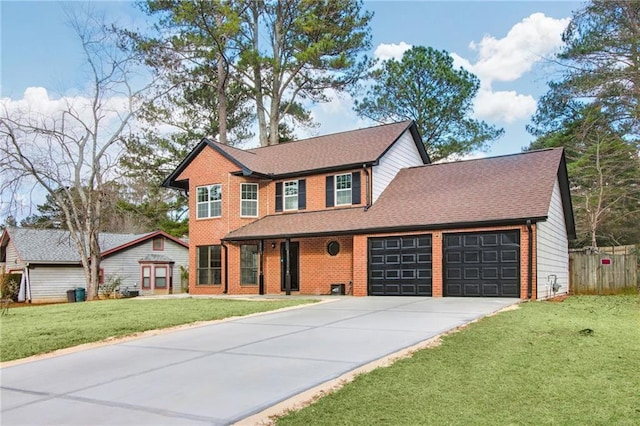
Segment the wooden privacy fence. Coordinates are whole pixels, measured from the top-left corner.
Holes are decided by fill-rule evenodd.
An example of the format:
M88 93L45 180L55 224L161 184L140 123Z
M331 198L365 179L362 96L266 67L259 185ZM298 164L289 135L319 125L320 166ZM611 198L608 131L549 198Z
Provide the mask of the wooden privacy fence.
M575 294L599 294L597 295L638 292L638 262L636 254L616 254L576 252L569 253L570 285L570 293Z

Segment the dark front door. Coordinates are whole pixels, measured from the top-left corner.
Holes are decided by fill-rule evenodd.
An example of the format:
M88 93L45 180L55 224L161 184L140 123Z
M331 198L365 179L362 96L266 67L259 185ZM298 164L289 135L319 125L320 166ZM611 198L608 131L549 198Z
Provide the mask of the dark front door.
M289 245L289 269L291 277L291 291L299 291L299 242L291 242ZM281 243L281 290L286 292L286 280L287 262L286 243Z

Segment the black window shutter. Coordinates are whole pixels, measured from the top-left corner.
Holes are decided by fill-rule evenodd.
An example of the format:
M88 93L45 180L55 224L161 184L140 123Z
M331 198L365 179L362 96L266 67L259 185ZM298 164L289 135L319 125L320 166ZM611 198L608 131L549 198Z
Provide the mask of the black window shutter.
M361 202L361 181L360 177L361 177L359 170L358 172L353 172L352 175L352 204L360 204Z
M326 207L333 207L334 205L334 177L332 176L326 176Z
M298 210L302 210L306 209L306 181L305 179L301 179L299 180L298 181Z
M276 183L275 204L275 211L280 213L283 209L283 186L282 182L278 182Z

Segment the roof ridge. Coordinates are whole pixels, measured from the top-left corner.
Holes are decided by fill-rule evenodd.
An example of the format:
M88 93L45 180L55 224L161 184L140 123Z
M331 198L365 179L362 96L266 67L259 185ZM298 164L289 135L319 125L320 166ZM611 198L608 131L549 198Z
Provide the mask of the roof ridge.
M249 152L253 154L258 154L254 151L283 146L293 143L306 142L310 142L316 139L322 138L330 136L335 136L358 132L366 130L380 128L389 126L394 125L399 125L404 123L408 124L412 121L410 120L397 121L399 122L378 124L370 126L357 129L348 130L337 132L327 133L322 135L314 136L302 139L298 139L286 142L273 145L264 146L260 146L253 148L249 148L245 150L240 148L233 148L240 150L244 152Z
M515 153L484 157L464 159L445 162L424 164L424 165L413 166L404 168L405 169L413 169L427 167L431 166L431 167L447 165L455 164L460 163L467 163L477 161L482 161L498 159L538 153L546 151L553 151L565 149L562 147L554 147L552 148L545 148L528 151L523 151Z

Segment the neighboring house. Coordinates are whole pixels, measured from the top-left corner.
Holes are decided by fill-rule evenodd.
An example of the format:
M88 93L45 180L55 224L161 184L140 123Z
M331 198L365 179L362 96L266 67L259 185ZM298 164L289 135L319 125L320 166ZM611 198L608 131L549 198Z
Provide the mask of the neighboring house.
M343 290L352 295L483 296L542 298L553 296L552 277L556 276L560 294L568 291L568 239L574 238L575 230L563 149L550 149L505 156L431 165L414 123L408 121L242 151L204 138L162 184L189 193L190 223L190 294L291 294L328 294Z
M86 288L85 274L80 262L80 257L68 231L53 229L34 229L7 227L0 236L0 269L8 273L19 273L28 278L29 287L26 292L25 299L35 302L66 301L66 291L79 287ZM181 292L181 280L180 267L187 268L188 262L188 243L160 231L143 234L122 234L100 233L100 246L102 250L102 258L100 266L100 278L101 284L112 275L122 278L122 287L139 290L141 294L165 294Z

